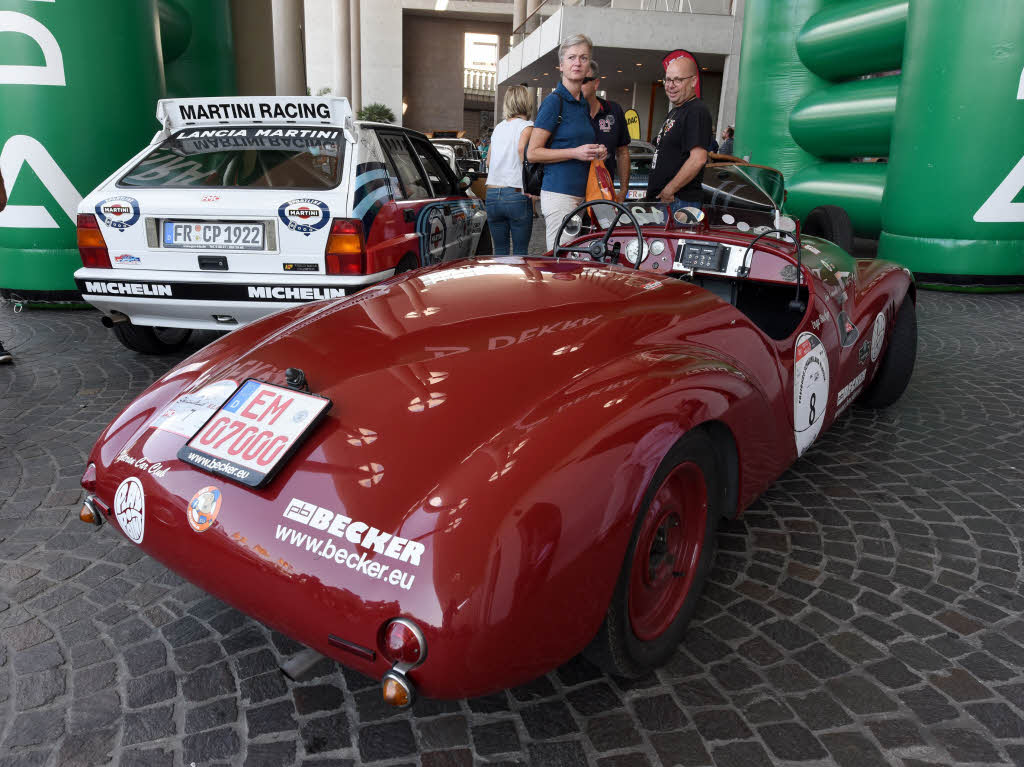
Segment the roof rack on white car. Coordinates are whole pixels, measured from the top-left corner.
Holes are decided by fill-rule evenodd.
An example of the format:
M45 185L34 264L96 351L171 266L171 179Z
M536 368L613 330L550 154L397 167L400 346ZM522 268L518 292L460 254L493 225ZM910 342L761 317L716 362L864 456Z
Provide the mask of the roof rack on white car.
M225 127L245 125L322 125L343 128L347 140L354 141L354 116L348 100L342 97L210 97L205 98L163 99L157 102L156 118L162 126L164 137L173 131L188 127Z

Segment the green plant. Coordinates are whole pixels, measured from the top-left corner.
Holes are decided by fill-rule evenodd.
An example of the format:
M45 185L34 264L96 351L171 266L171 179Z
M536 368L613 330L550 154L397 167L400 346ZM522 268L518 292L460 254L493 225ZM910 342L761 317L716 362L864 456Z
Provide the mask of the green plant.
M357 119L362 120L389 123L395 123L395 114L387 105L379 103L371 103L360 109L357 114Z

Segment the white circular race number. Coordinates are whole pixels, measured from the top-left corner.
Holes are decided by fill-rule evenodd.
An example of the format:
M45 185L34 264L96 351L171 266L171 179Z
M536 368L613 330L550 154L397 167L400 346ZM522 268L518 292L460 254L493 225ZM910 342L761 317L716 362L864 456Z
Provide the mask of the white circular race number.
M794 372L794 433L798 455L802 455L813 442L821 430L829 393L829 365L825 348L817 336L808 332L799 334L795 349Z

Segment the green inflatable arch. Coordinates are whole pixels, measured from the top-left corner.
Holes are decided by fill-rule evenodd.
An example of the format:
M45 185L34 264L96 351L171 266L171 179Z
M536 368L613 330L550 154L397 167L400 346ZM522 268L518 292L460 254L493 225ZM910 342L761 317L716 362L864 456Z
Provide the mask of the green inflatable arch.
M819 204L839 205L848 211L857 234L879 238L879 256L905 264L923 284L938 287L983 290L1024 288L1024 45L1024 2L1012 0L746 0L735 150L753 162L776 166L786 174L789 212L802 217Z
M0 292L36 300L77 300L72 274L81 265L76 244L75 222L77 205L86 194L146 144L158 128L154 117L157 100L167 95L232 95L236 92L228 0L90 0L86 3L47 3L30 0L12 0L0 12L0 169L9 194L9 207L0 214Z

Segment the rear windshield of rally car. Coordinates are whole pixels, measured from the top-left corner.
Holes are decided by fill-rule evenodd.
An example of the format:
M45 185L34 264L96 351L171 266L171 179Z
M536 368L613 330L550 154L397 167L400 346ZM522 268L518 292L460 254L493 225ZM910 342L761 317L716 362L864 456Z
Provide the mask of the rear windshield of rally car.
M229 188L325 190L336 187L341 181L344 141L340 129L328 127L253 126L228 128L188 128L178 131L155 148L116 182L118 186L132 188Z

